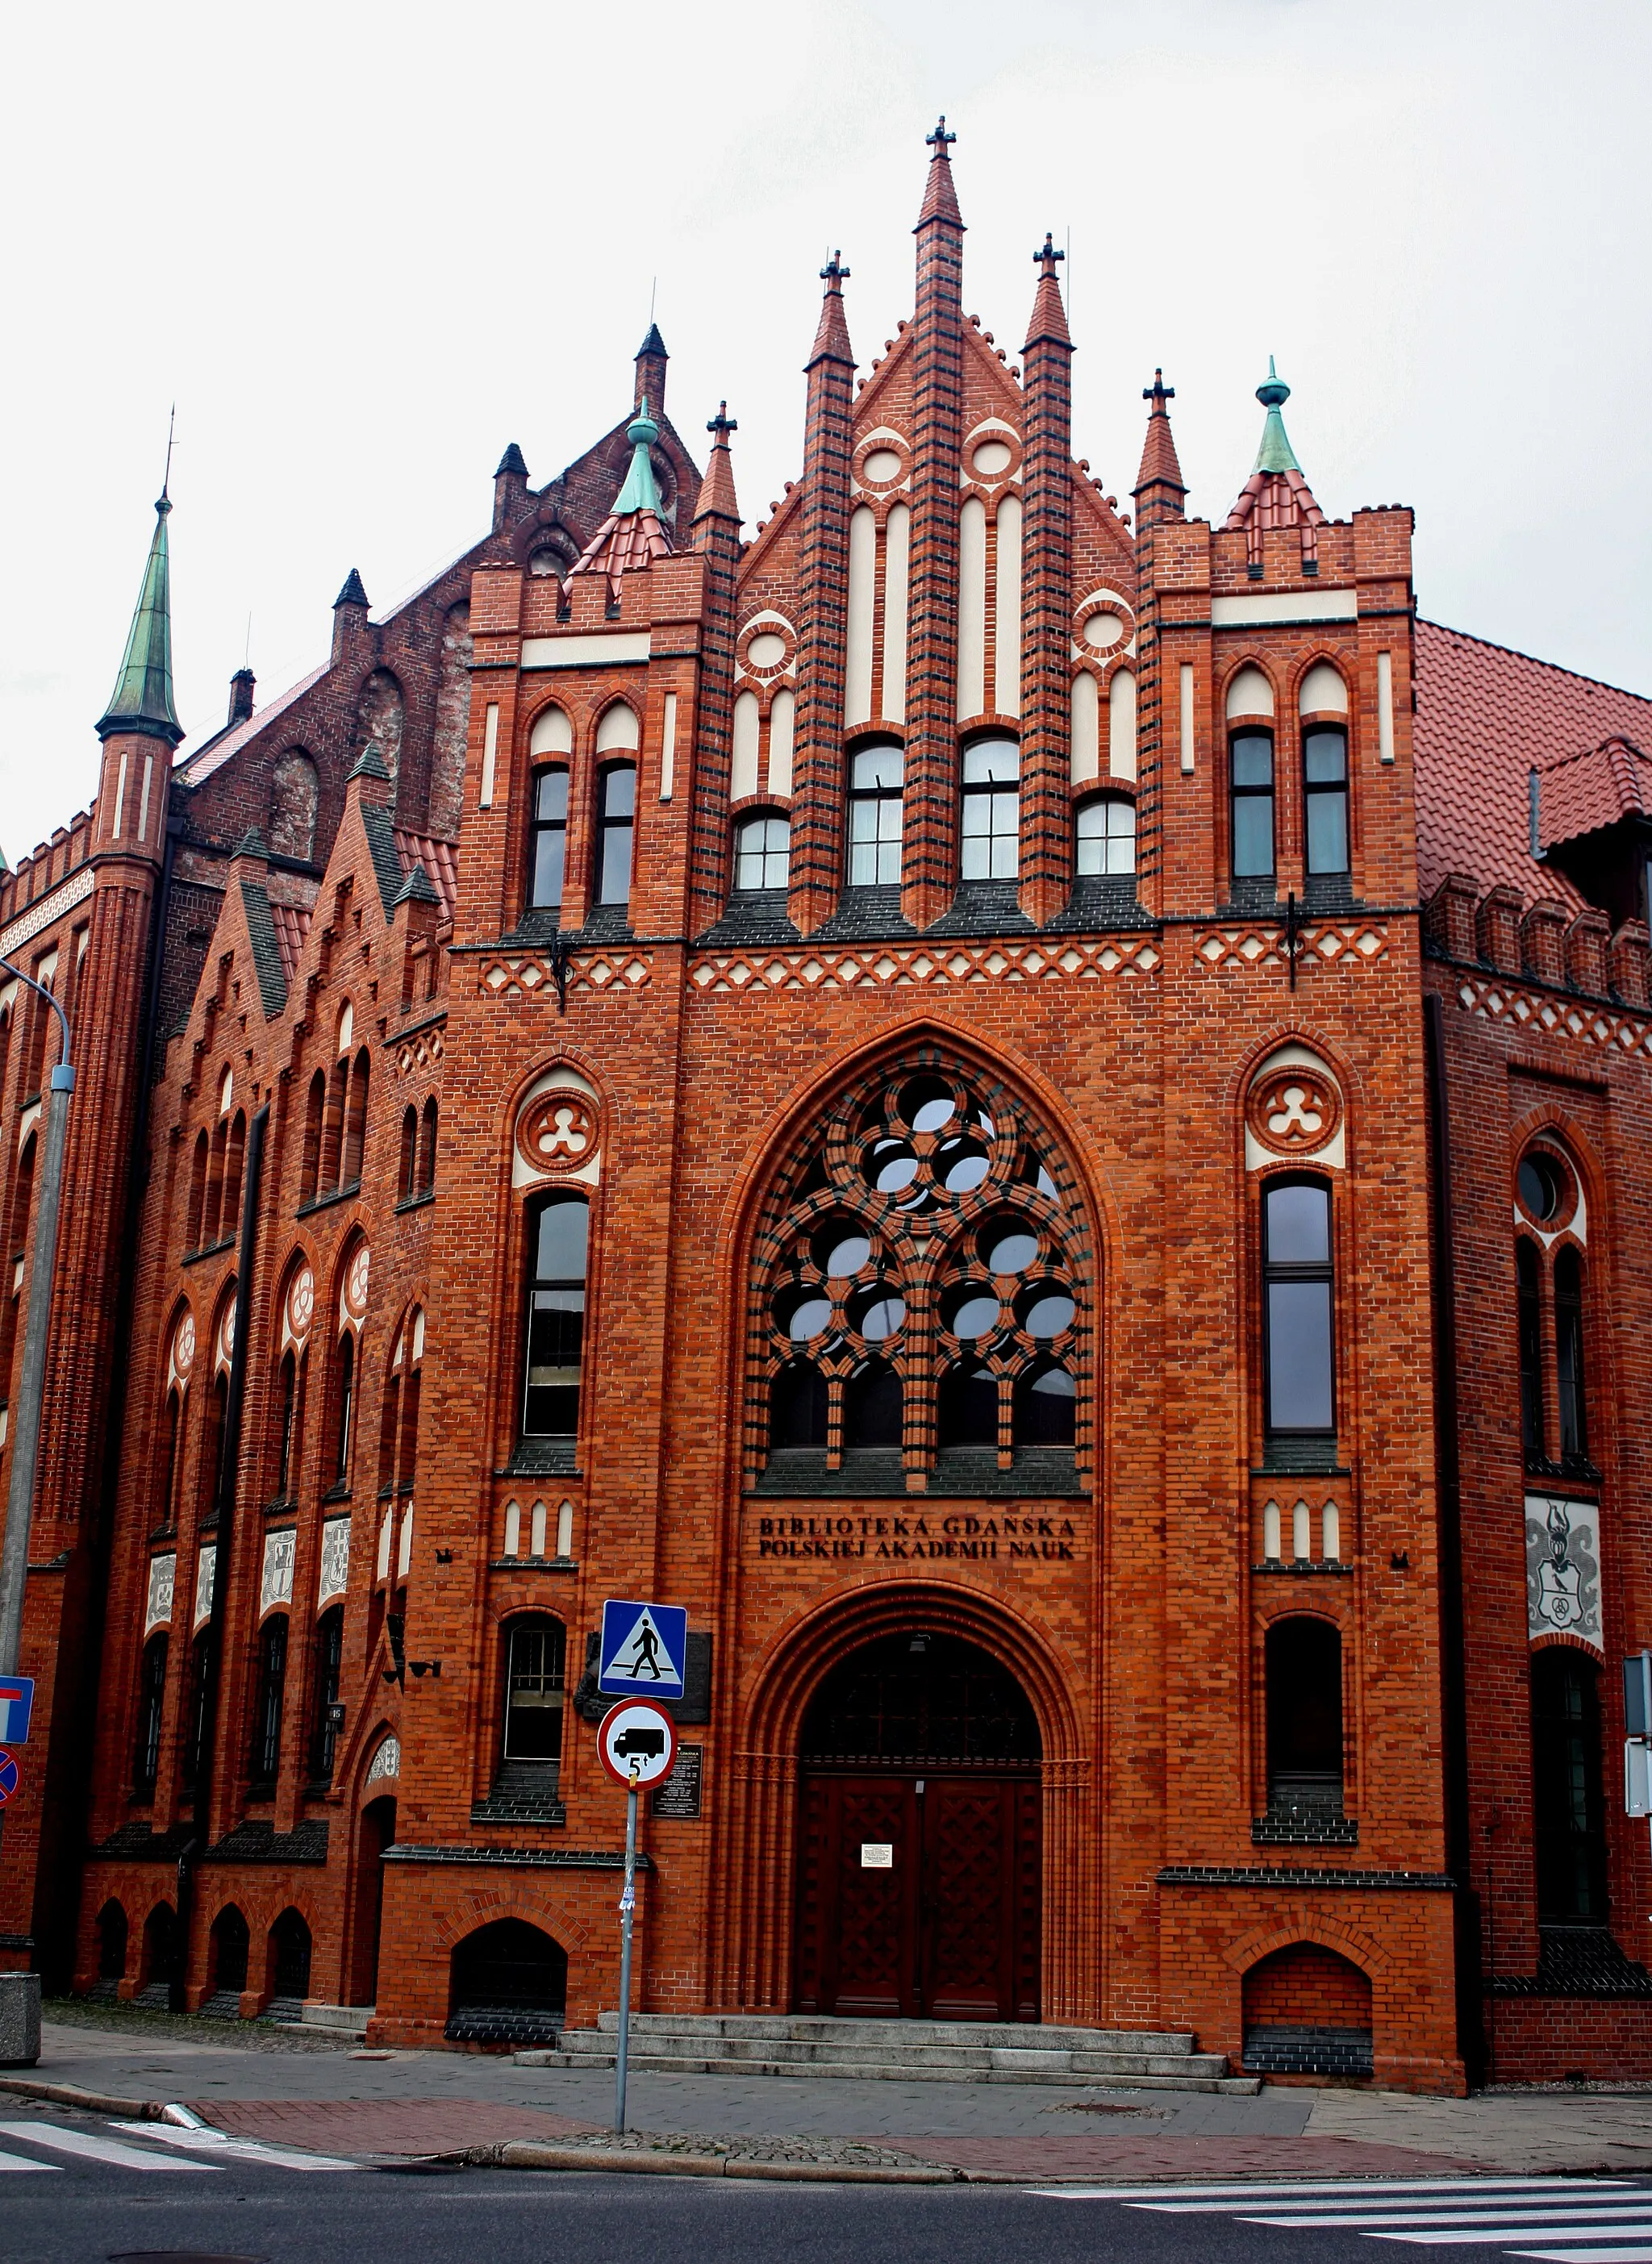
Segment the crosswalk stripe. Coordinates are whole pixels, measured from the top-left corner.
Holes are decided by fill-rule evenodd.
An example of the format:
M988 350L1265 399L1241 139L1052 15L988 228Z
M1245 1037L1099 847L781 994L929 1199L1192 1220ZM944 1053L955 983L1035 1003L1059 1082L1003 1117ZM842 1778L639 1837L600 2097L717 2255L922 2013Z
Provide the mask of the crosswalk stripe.
M1528 2218L1500 2231L1422 2229L1402 2231L1369 2231L1362 2236L1377 2240L1429 2246L1481 2244L1504 2246L1521 2237L1601 2242L1619 2239L1641 2239L1652 2235L1652 2218L1643 2212L1638 2219L1616 2227L1590 2222L1583 2212L1583 2221L1562 2212L1549 2218ZM1621 2260L1623 2251L1613 2250L1613 2255Z
M0 2152L0 2173L11 2172L30 2172L44 2173L59 2173L61 2165L39 2161L30 2159Z
M206 2126L179 2128L170 2125L116 2122L111 2128L155 2139L165 2144L217 2156L305 2172L349 2172L360 2166L347 2159L287 2149L255 2139L241 2137Z
M120 2167L151 2172L212 2173L212 2164L179 2159L170 2155L142 2150L114 2140L41 2123L0 2122L0 2135L77 2157Z
M1511 2194L1623 2189L1624 2181L1611 2179L1575 2179L1517 2176L1494 2178L1460 2175L1437 2180L1336 2180L1299 2182L1247 2181L1230 2184L1076 2186L1032 2189L1052 2196L1138 2203L1170 2213L1222 2212L1246 2200L1270 2203L1295 2198L1342 2197L1380 2199L1408 2196L1472 2199Z
M1364 2210L1265 2215L1234 2212L1238 2221L1271 2226L1316 2229L1436 2226L1443 2224L1542 2229L1546 2224L1605 2224L1633 2218L1643 2224L1648 2221L1648 2202L1641 2199L1597 2204L1558 2201L1474 2210L1452 2207L1445 2210L1377 2212Z
M1543 2260L1545 2264L1652 2264L1652 2245L1637 2247L1605 2249L1591 2246L1516 2250L1510 2253L1517 2256Z

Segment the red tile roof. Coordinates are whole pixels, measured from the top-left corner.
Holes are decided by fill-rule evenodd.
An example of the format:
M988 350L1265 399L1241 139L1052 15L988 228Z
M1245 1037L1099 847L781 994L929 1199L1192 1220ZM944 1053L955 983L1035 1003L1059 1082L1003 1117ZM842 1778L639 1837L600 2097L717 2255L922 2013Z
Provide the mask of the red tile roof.
M1612 775L1612 759L1594 753L1614 737L1652 750L1652 700L1426 620L1416 624L1417 708L1415 725L1419 882L1425 900L1450 871L1472 875L1481 886L1512 885L1528 899L1552 898L1580 910L1584 902L1554 866L1531 859L1529 773L1539 770L1540 834L1546 842L1564 838L1554 819L1576 809L1608 809L1598 778ZM1640 758L1633 766L1644 789L1652 788L1652 775ZM1567 777L1575 766L1581 776L1574 785Z
M289 990L294 982L302 947L311 920L311 910L296 905L271 903L270 911L283 969Z
M1539 836L1545 846L1565 842L1616 824L1626 816L1652 815L1652 760L1622 737L1614 737L1580 755L1563 758L1548 767L1539 766Z
M440 922L450 925L453 921L456 896L456 845L445 839L398 826L393 830L404 877L417 862L422 865L440 901Z

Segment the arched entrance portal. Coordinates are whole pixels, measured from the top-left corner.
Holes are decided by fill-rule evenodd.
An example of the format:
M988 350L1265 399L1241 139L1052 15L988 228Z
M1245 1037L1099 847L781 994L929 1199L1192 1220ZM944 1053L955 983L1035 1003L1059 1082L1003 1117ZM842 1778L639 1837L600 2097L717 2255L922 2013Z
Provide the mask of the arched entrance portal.
M884 1636L850 1653L826 1678L804 1712L800 1740L796 2002L800 2011L860 2016L1032 2021L1039 2020L1042 1744L1033 1709L1017 1680L985 1651L957 1636L914 1631Z

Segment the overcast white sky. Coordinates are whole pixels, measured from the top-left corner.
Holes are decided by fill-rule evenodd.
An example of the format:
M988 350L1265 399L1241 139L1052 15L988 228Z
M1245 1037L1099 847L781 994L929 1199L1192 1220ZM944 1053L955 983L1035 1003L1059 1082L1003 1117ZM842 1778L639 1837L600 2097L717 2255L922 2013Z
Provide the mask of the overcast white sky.
M354 563L377 609L413 587L484 529L498 455L515 438L538 485L624 411L652 287L671 359L668 407L693 447L722 395L739 420L736 477L749 520L795 475L822 255L843 246L852 336L864 367L911 304L912 236L935 113L948 112L966 236L965 302L1015 355L1030 307L1035 243L1070 230L1076 446L1124 502L1140 449L1142 385L1165 366L1191 511L1220 518L1250 467L1268 353L1295 389L1285 421L1327 512L1403 499L1417 509L1419 593L1429 615L1650 693L1652 447L1649 433L1652 14L1643 0L786 0L566 4L82 5L11 16L0 107L6 536L0 547L0 843L14 860L84 804L150 528L171 402L178 404L171 524L177 701L192 744L222 722L229 677L249 649L263 700L325 656L332 597Z

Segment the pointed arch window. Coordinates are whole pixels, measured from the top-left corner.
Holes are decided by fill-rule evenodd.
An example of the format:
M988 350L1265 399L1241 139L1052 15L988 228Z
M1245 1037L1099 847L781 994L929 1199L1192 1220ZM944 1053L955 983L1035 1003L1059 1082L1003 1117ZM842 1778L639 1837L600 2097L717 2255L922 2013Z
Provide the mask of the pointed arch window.
M551 765L535 771L529 845L528 905L530 910L558 910L562 904L564 889L570 781L567 767Z
M1266 1429L1275 1436L1299 1434L1334 1444L1335 1431L1331 1199L1329 1185L1320 1178L1293 1178L1270 1181L1263 1191L1263 1360Z
M1232 867L1234 879L1273 877L1275 870L1274 751L1271 732L1252 729L1235 731L1230 740L1230 784Z
M1020 751L1015 740L996 736L974 741L963 750L960 876L964 881L1014 881L1018 868Z
M354 1429L356 1370L356 1347L353 1332L346 1327L338 1339L336 1360L334 1452L334 1487L342 1491L349 1488Z
M338 1735L342 1724L339 1701L342 1676L343 1632L343 1607L337 1604L323 1614L316 1628L310 1767L313 1780L319 1784L331 1781Z
M152 1792L157 1781L161 1749L169 1640L164 1632L153 1636L144 1646L141 1665L137 1731L134 1773L135 1787L143 1793Z
M251 1772L254 1785L273 1787L279 1773L287 1660L288 1623L286 1613L275 1613L265 1623L258 1638L258 1667L252 1730Z
M1583 1283L1582 1259L1576 1246L1561 1248L1554 1260L1554 1277L1556 1350L1556 1397L1562 1467L1577 1469L1590 1462L1584 1379Z
M595 896L599 905L622 907L629 904L631 886L636 805L637 768L633 763L611 764L600 773Z
M1340 727L1315 726L1303 732L1303 754L1306 824L1306 870L1309 876L1345 874L1350 867L1348 746L1346 729Z

